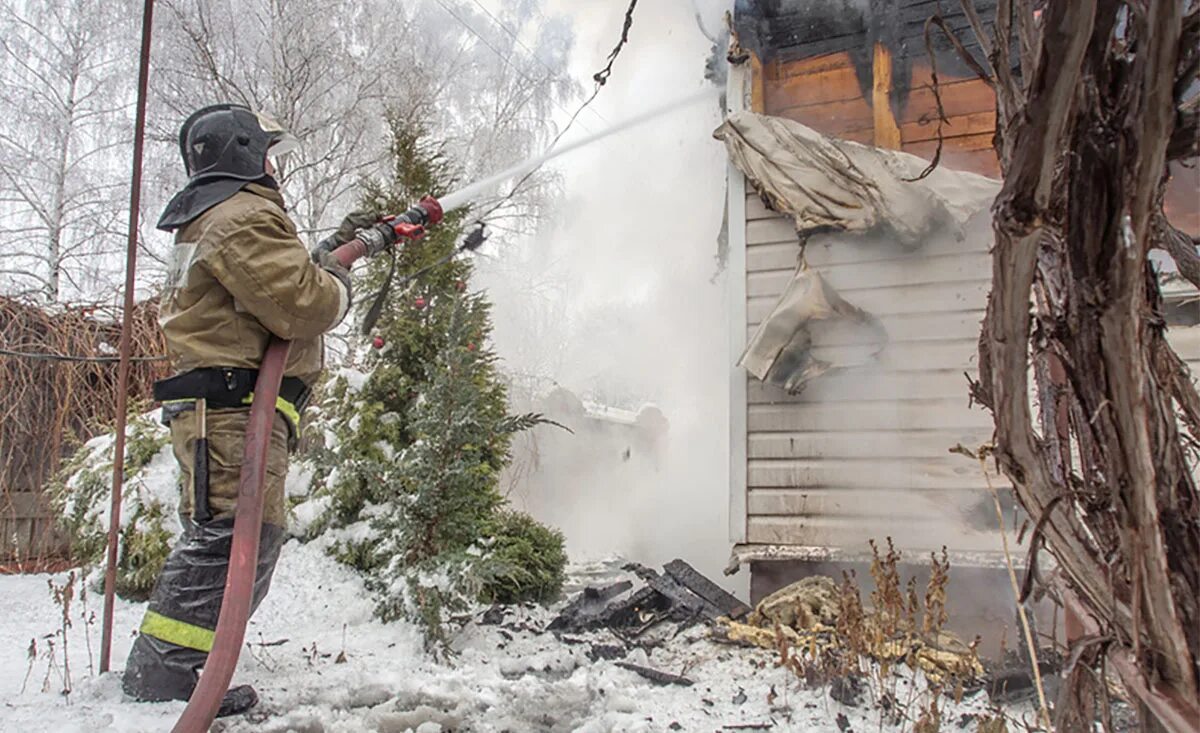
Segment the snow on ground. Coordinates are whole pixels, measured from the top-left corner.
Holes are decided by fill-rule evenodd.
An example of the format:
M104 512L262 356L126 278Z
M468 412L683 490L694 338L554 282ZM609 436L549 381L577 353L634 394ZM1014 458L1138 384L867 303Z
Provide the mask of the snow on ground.
M594 733L625 731L723 731L739 725L774 722L773 731L839 732L835 718L842 712L853 731L880 730L879 715L866 708L845 708L822 691L801 689L792 673L777 667L771 654L719 645L707 640L704 628L693 628L648 654L638 649L625 660L692 678L693 687L658 687L607 660L587 658L593 646L617 641L606 632L560 639L538 631L553 614L545 609L510 608L503 625L469 624L455 642L457 654L445 664L425 655L417 629L404 623L384 624L372 619L372 604L356 575L326 556L319 546L294 541L285 546L271 592L252 621L235 682L255 684L263 701L251 716L219 721L214 730L235 733L246 731L316 733L476 731L538 731ZM73 627L67 635L74 692L63 697L61 680L52 669L44 692L49 661L43 656L30 663L26 654L33 636L42 654L62 615L48 588L48 581L61 585L67 575L0 576L0 730L37 732L168 731L183 708L182 703L139 704L123 699L117 675L91 676L86 635L90 634L93 654L98 654L100 596L90 593L86 602L98 621L86 625L78 597L72 607ZM117 601L112 666L121 669L144 606ZM958 705L948 700L944 719L952 731L964 713L984 713L987 699L981 694ZM580 567L589 583L598 571ZM56 644L58 670L62 665L61 644Z

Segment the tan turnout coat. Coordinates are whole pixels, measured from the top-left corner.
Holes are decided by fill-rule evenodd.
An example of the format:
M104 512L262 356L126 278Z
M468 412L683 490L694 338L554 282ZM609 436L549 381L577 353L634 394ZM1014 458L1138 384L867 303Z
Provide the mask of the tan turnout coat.
M177 231L160 316L168 348L177 373L201 367L259 368L271 334L292 341L285 373L313 385L323 366L322 334L340 321L348 305L348 296L339 280L313 263L284 209L282 197L272 188L251 184ZM210 509L216 519L232 516L236 506L247 416L246 409L210 410L207 422ZM264 487L264 523L283 526L285 522L284 484L288 465L289 431L285 417L275 414ZM198 429L196 412L187 411L173 418L170 425L174 451L183 475L180 514L190 516L193 505L193 462Z
M203 367L258 368L271 334L292 341L285 375L298 377L312 386L323 366L323 334L343 319L349 298L338 279L312 262L284 208L282 196L274 189L251 183L228 199L216 205L177 231L160 316L170 355L177 373Z

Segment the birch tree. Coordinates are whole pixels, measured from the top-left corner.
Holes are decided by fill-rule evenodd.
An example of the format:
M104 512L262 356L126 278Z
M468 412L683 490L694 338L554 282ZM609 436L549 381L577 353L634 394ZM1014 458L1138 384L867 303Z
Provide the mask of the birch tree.
M164 0L154 89L157 105L155 139L173 146L175 131L185 115L205 104L231 100L272 113L304 142L301 150L285 161L279 176L301 233L313 237L332 227L354 203L361 180L378 172L386 146L387 115L416 115L436 130L465 177L527 156L547 140L556 108L578 91L565 72L572 36L568 22L541 17L537 2L523 0L496 16L479 4L440 0L404 7L382 0L362 0L338 5L336 12L320 0L217 0L205 3Z
M11 294L32 296L46 302L94 295L106 280L107 256L120 251L125 229L123 200L127 189L127 172L119 163L127 154L132 91L130 50L125 42L132 37L128 4L123 0L0 0L0 101L7 113L0 118L0 289Z

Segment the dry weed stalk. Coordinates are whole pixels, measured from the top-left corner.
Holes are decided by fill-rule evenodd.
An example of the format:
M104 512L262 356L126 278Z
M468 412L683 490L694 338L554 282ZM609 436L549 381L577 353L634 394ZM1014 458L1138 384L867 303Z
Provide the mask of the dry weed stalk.
M29 678L31 674L38 655L37 641L35 637L31 637L29 645L27 649L27 670L24 677L21 689L21 695L25 692Z
M1039 711L1046 730L1053 730L1039 666L1037 647L1027 615L1024 603L1020 602L1021 591L1017 578L1010 550L1004 521L1003 512L998 493L993 485L986 463L989 452L985 446L979 450L979 460L989 491L992 496L997 517L999 531L1008 574L1014 594L1014 598L1018 599L1017 609L1030 659L1033 677L1039 700Z
M73 626L71 620L71 607L74 596L77 577L76 573L73 569L68 575L65 583L57 586L52 579L47 581L50 592L55 604L60 609L60 625L54 634L61 638L63 695L69 697L72 690L72 684L69 655L69 631Z
M927 586L924 602L924 615L922 623L922 632L926 635L935 634L941 630L948 619L946 608L946 587L949 581L949 563L947 550L943 548L941 560L931 553L931 576Z
M866 683L880 712L880 722L903 727L912 723L914 733L936 731L941 723L940 697L945 691L961 701L966 686L982 674L977 652L979 639L957 651L942 648L949 637L943 630L948 617L946 601L950 570L947 550L931 555L931 575L921 595L914 580L903 584L900 569L901 555L889 537L884 553L872 542L870 609L865 609L854 571L845 571L838 591L836 620L828 627L819 623L809 630L797 630L777 624L774 628L774 646L779 656L779 664L789 669L810 688L832 684L840 695L857 695L858 679ZM903 700L898 690L901 676L893 673L898 663L924 675L925 687L920 689L915 678Z
M79 598L82 609L80 614L80 618L84 624L85 643L88 655L88 668L89 676L95 676L94 660L90 630L96 621L95 612L89 609L88 602L87 583L80 581L80 589Z

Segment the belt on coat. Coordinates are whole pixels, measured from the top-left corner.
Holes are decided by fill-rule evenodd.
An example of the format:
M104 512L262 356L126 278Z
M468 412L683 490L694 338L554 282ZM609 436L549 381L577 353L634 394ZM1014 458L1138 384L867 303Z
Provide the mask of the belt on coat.
M164 409L163 420L168 423L173 415L200 399L205 399L209 408L241 408L252 404L258 369L227 367L204 367L191 370L169 378L155 382L153 386L153 397L167 408L174 406L174 410ZM299 435L300 414L311 396L311 389L297 377L284 377L276 401L276 410L287 418L294 435Z

